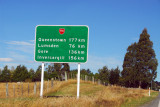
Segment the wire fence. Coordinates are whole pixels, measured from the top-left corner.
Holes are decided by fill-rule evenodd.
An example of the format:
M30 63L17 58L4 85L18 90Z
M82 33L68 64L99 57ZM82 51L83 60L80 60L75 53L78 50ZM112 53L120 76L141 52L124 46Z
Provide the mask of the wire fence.
M20 97L24 97L39 96L40 92L41 81L40 83L40 81L38 82L14 82L4 83L0 83L0 98L11 98ZM69 74L65 73L65 75L63 81L62 81L58 78L59 79L55 78L50 79L52 80L44 81L44 85L43 89L45 92L49 92L49 90L54 89L55 86L59 84L61 83L59 82L64 82L65 80L65 82L69 79L75 79L76 81L77 77L77 74L67 73ZM93 83L96 83L100 85L101 84L105 85L105 83L102 83L101 80L98 79L98 80L93 77L94 76L80 75L81 80L88 82L89 81Z

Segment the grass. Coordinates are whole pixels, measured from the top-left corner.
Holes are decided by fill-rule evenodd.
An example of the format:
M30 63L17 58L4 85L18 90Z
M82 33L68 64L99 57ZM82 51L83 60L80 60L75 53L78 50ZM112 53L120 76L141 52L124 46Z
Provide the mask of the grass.
M100 85L101 86L97 85L88 83L81 83L80 86L80 96L83 96L81 97L86 96L92 96L97 92L100 90L102 90L104 87ZM77 84L75 83L73 84L69 84L69 85L62 88L56 92L52 93L49 93L48 96L72 96L76 97L77 91Z
M125 102L127 103L122 104L121 107L136 107L141 106L152 101L153 100L158 96L159 92L152 92L150 97L148 96L144 96L140 98L136 99L132 98L133 99L127 99L129 100Z
M128 106L135 107L145 103L149 101L157 96L157 92L152 91L151 96L152 97L148 97L148 90L138 89L124 88L117 86L104 86L96 84L94 84L91 82L87 82L81 81L80 88L80 97L78 101L76 97L77 87L76 80L70 80L66 82L65 81L61 82L57 81L54 82L54 88L45 89L44 92L44 96L62 96L64 97L56 98L52 97L48 98L39 98L39 91L35 96L33 92L29 97L26 93L26 95L22 97L23 96L20 97L17 95L14 97L10 95L9 98L5 98L5 97L0 94L0 107L15 107L19 106L28 107L55 107L79 107L83 106L90 107L130 107ZM2 83L0 88L5 88L5 84ZM25 84L24 82L24 92L27 92ZM10 83L10 84L12 87L12 83ZM35 83L31 83L32 85Z

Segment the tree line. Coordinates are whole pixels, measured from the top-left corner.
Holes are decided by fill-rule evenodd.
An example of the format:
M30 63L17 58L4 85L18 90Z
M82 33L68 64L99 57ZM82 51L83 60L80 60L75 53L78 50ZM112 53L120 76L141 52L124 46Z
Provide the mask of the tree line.
M41 72L42 68L41 65L39 65L35 72L33 69L28 70L24 65L18 65L14 70L13 66L10 70L7 65L2 69L4 70L0 70L0 82L22 82L29 81L27 82L41 81ZM94 77L95 81L96 80L100 79L102 83L118 84L120 75L120 71L118 67L116 69L112 69L110 70L105 66L97 71L99 72L94 74L90 69L81 69L81 75L85 75L89 77ZM44 79L47 80L52 78L62 80L62 76L64 76L65 72L70 75L71 74L75 76L76 78L77 73L77 69L70 70L70 65L67 63L62 64L58 63L53 63L55 64L45 64Z
M151 85L155 86L156 83L159 83L154 81L155 80L157 76L157 72L158 60L156 59L156 55L153 48L153 43L150 39L150 35L148 34L147 29L144 29L140 35L139 41L134 43L129 46L128 45L127 51L124 58L123 65L123 70L121 71L118 67L114 69L110 69L106 66L103 67L98 70L98 73L92 74L94 73L89 70L91 69L81 69L81 75L85 75L93 77L98 80L99 79L100 79L102 83L109 84L114 84L123 86L127 87L131 87L138 88L136 87L146 88L151 86ZM37 70L35 72L33 69L27 70L27 68L23 65L19 65L14 69L15 68L8 69L8 66L4 66L3 70L0 70L0 82L6 82L31 81L40 81L41 79L41 66L38 66ZM47 80L52 78L56 78L57 79L62 80L62 76L67 72L67 74L77 74L77 69L71 70L70 69L70 65L67 63L54 63L49 64L45 64L45 66L44 79Z

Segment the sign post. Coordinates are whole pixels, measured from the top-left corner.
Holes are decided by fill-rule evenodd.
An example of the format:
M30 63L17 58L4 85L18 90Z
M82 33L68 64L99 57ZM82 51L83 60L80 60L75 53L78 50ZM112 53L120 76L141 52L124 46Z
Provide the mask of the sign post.
M149 88L149 97L150 95L150 86Z
M43 90L44 78L44 62L42 62L42 66L41 79L41 86L40 93L40 97L43 98Z
M79 99L80 87L80 63L78 63L78 69L77 82L77 99Z
M40 98L41 97L43 97L43 90L44 72L44 62L61 63L78 63L78 67L77 86L77 98L79 98L80 76L80 63L86 63L88 59L88 43L89 37L88 39L89 34L89 30L88 26L82 25L39 25L37 27L36 25L35 40L35 56L34 54L35 61L40 62L42 62L41 84Z

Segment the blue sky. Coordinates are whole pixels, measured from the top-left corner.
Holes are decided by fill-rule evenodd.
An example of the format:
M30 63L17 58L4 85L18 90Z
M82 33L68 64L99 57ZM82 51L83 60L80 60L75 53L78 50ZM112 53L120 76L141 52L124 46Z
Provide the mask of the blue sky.
M153 47L156 53L156 57L159 61L160 57L159 53L160 51L160 0L22 0L0 0L0 68L2 69L5 65L12 66L16 66L20 64L24 64L28 69L32 68L36 69L40 63L34 62L34 49L35 29L36 25L88 25L90 30L89 33L89 54L88 61L86 64L82 64L81 68L90 68L92 72L97 73L98 69L103 67L105 65L110 68L114 68L118 66L122 71L122 66L127 47L133 43L138 41L140 35L143 29L147 28L150 35L150 40L153 41ZM160 81L160 68L158 65L158 74L156 80ZM71 64L71 69L76 68L78 64Z

